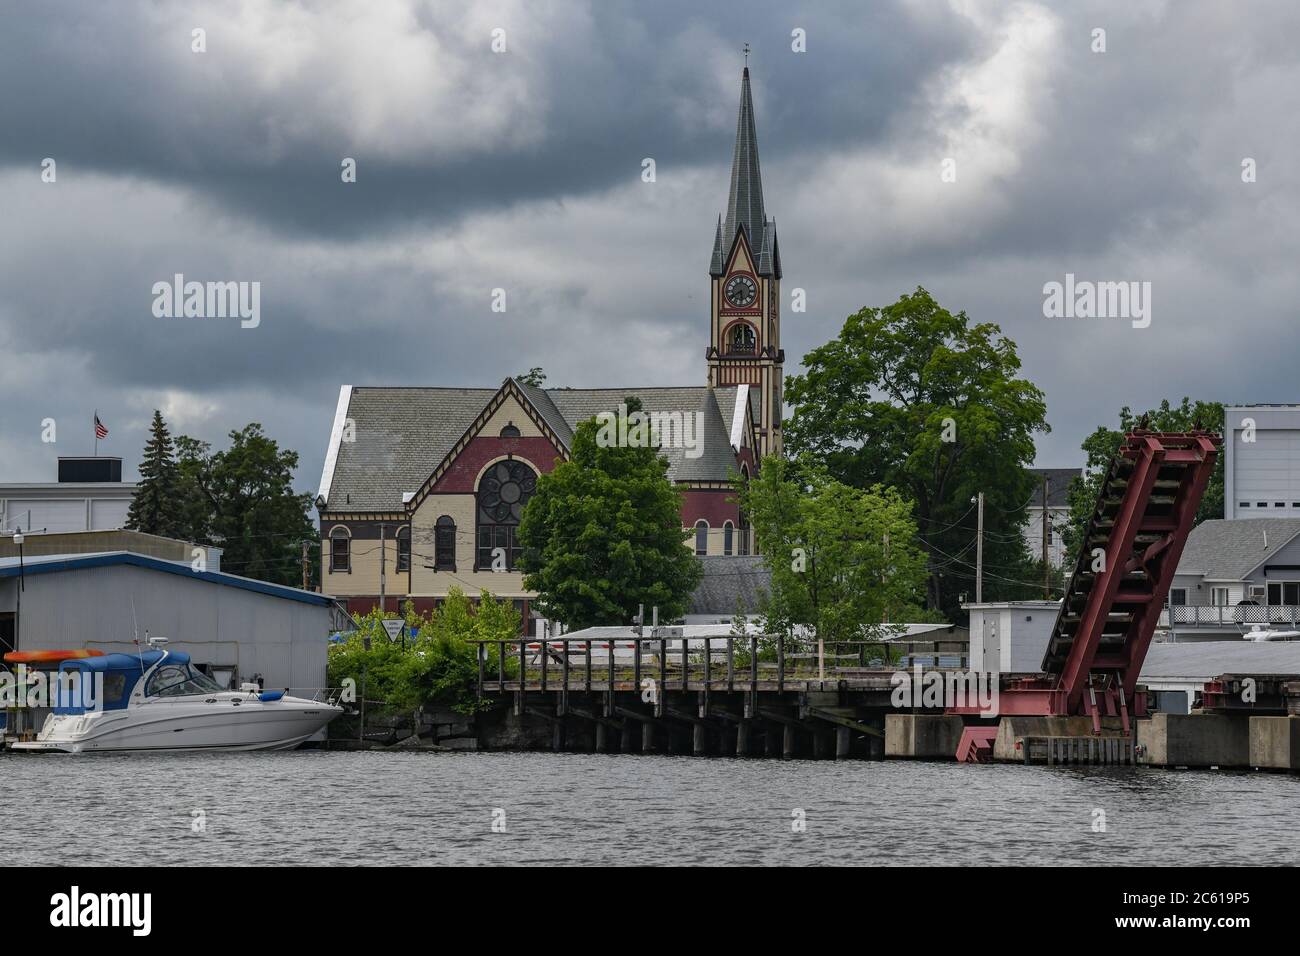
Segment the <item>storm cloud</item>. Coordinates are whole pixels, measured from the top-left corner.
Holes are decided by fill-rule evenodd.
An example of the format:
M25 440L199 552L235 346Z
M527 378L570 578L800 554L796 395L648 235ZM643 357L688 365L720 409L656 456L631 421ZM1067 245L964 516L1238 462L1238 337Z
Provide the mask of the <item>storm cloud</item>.
M300 488L315 491L339 385L490 385L540 364L554 386L700 384L705 374L709 254L727 180L744 42L749 44L767 210L779 222L786 289L806 289L808 312L784 314L787 367L836 333L848 313L926 285L945 306L1000 325L1018 344L1026 375L1046 390L1053 432L1040 438L1041 465L1078 465L1080 439L1124 404L1142 407L1182 395L1238 402L1293 401L1300 190L1292 157L1300 153L1300 11L1290 2L979 3L975 2L518 3L7 4L0 51L0 480L53 480L55 455L88 452L92 407L113 430L100 452L122 455L133 473L152 409L159 406L179 430L215 441L253 419L302 456ZM1043 317L1043 286L1070 273L1087 280L1151 282L1152 324ZM180 273L190 280L261 282L261 325L242 330L237 320L154 317L151 287ZM41 443L42 419L59 422L58 443ZM341 182L343 159L356 160L357 182ZM492 312L493 289L505 289L507 312ZM57 162L57 181L42 181L44 158ZM206 52L191 51L193 30L205 30ZM643 159L655 159L655 182L642 182ZM806 53L792 50L793 30L806 32Z

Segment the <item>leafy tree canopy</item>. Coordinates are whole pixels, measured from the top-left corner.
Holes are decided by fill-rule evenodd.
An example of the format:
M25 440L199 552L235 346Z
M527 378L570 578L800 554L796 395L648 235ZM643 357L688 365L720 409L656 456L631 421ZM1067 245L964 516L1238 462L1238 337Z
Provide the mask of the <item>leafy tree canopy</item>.
M525 587L539 594L537 603L546 615L573 628L629 623L642 603L647 612L658 605L662 621L682 616L701 575L700 565L684 544L689 533L681 525L681 493L667 479L667 464L654 447L624 447L597 441L598 426L594 418L578 425L570 459L539 478L537 489L525 508L519 531ZM629 412L641 409L639 400L628 398Z
M929 553L926 604L956 619L962 593L974 599L975 517L972 499L981 490L985 495L985 599L1021 597L1033 578L1021 528L1035 483L1026 466L1035 458L1034 433L1048 431L1044 393L1021 375L1015 345L992 323L972 324L964 312L951 313L920 287L884 308L865 308L848 317L838 337L804 357L805 374L787 377L786 393L795 410L786 428L786 443L793 452L824 463L831 477L860 490L879 485L898 489L913 501L921 546Z
M1082 442L1081 448L1086 454L1086 476L1077 478L1072 482L1069 493L1070 511L1070 525L1061 533L1071 556L1066 566L1073 567L1086 522L1095 507L1101 481L1111 461L1120 448L1125 434L1133 430L1145 419L1145 427L1152 431L1179 432L1191 430L1197 426L1218 431L1224 421L1224 406L1218 402L1194 401L1184 396L1179 404L1173 405L1165 398L1157 408L1136 414L1127 406L1120 409L1118 429L1100 426ZM1224 457L1220 455L1195 517L1194 524L1224 516Z
M771 592L766 613L768 627L788 635L799 624L822 640L860 640L879 636L877 624L911 618L916 605L924 600L926 556L915 544L917 528L911 516L911 504L891 488L856 489L831 478L821 469L797 466L776 455L765 459L757 475L737 485L739 499L762 545L764 560L771 572Z

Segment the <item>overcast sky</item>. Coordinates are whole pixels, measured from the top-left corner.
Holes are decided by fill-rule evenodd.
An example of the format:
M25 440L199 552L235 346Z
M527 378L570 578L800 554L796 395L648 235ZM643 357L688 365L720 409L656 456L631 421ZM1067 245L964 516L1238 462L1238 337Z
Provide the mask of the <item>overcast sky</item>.
M1052 433L1039 438L1039 465L1080 465L1082 437L1119 410L1183 396L1241 402L1299 402L1300 6L1294 2L1140 2L691 2L26 3L0 2L0 481L54 480L56 455L90 453L94 408L112 432L99 451L121 456L133 477L152 410L160 407L175 430L213 441L254 419L300 456L299 490L316 490L340 384L497 386L504 377L543 365L553 386L702 384L708 329L708 266L716 217L725 203L744 42L748 41L767 211L779 224L786 290L806 289L808 312L783 317L788 373L862 305L882 305L923 284L947 307L999 325L1018 344L1025 374L1046 391ZM236 319L156 318L152 285L179 273L189 279L261 282L260 326L242 329ZM1082 280L1151 282L1151 321L1044 318L1043 285L1070 273ZM341 182L342 159L356 158L357 183ZM40 441L45 418L57 421L57 443ZM507 312L492 312L492 289L505 288ZM656 160L656 182L641 181L645 157ZM206 52L192 52L194 28L206 30ZM794 29L806 31L806 53L791 50ZM42 181L44 158L55 159L56 181ZM956 182L941 180L944 159L955 160ZM1244 159L1254 159L1257 181L1243 182ZM492 52L495 29L504 30L505 52Z

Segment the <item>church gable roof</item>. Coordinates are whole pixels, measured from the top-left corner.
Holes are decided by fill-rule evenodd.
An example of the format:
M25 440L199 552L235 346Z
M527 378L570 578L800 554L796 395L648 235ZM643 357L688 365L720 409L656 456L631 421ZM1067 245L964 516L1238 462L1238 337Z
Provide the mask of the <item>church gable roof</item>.
M353 440L334 438L334 468L328 484L328 511L371 511L394 512L403 510L403 496L417 491L498 390L477 388L353 387L345 414Z
M603 412L618 412L627 396L639 397L646 412L705 413L699 457L687 457L681 445L660 449L669 464L669 478L676 481L726 481L737 463L729 439L738 388L677 387L582 389L540 389L510 379L499 389L375 387L351 387L344 418L352 423L353 442L332 438L333 469L322 484L325 510L332 512L401 512L411 498L426 491L432 479L454 460L458 447L469 440L507 394L516 394L566 453L578 423Z
M728 481L731 471L736 470L736 458L729 439L731 419L723 412L723 405L729 412L736 406L736 386L714 389L701 386L596 389L549 389L547 393L571 427L602 412L618 412L627 396L639 398L646 413L678 413L691 416L691 436L700 441L698 457L688 457L680 443L661 448L660 453L668 462L670 479L676 481ZM696 412L703 412L703 434L697 437L694 432Z

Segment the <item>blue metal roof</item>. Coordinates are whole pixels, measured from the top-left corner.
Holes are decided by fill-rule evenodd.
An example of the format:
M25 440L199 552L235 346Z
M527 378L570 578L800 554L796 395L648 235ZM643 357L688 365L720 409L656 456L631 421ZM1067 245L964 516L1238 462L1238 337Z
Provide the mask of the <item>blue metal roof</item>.
M110 566L129 565L255 592L308 604L327 607L335 603L329 597L316 593L214 571L196 571L188 564L170 561L130 552L108 552L92 554L71 554L35 556L24 560L22 570L25 575L32 575ZM18 558L0 558L0 579L18 577L20 570Z

